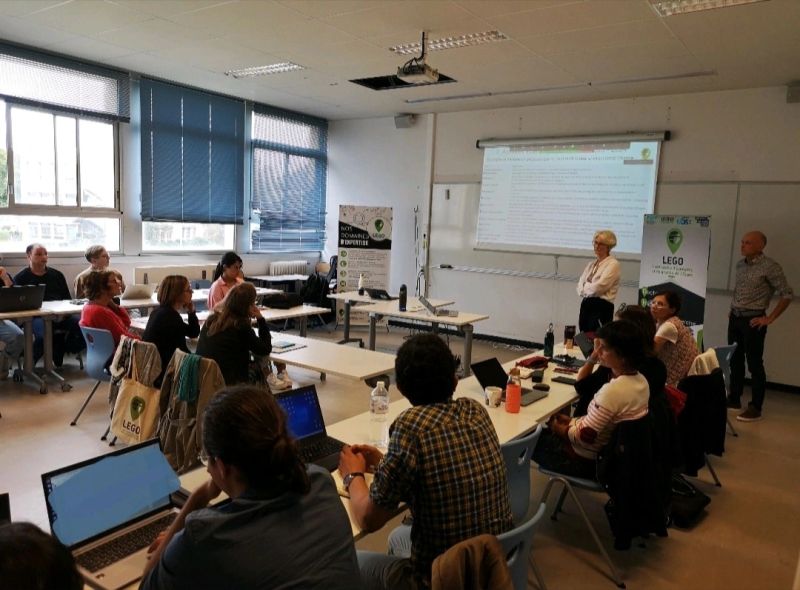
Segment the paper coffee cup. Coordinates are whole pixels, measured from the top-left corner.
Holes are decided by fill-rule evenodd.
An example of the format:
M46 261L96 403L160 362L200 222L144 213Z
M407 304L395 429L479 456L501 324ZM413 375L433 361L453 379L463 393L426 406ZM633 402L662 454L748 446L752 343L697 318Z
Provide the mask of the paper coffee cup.
M495 386L489 386L484 389L486 403L491 407L497 407L500 405L502 397L502 388Z

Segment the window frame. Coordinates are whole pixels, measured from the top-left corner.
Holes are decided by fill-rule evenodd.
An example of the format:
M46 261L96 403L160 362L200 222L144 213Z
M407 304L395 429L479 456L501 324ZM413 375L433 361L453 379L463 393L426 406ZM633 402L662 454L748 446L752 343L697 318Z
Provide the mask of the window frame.
M64 109L53 106L33 105L28 101L19 101L10 97L0 96L6 127L7 188L8 206L0 210L0 215L20 216L63 217L74 216L88 218L115 218L119 226L119 243L116 249L108 251L118 255L122 253L124 241L124 217L121 208L120 181L120 136L119 121L111 118L80 113L73 109ZM76 205L59 205L56 198L56 203L48 205L17 203L14 185L15 177L12 121L11 108L20 108L25 110L44 113L52 116L55 125L55 117L61 116L71 118L75 121ZM99 122L111 125L113 136L112 140L114 185L114 207L89 207L82 205L81 161L80 146L80 120ZM59 256L67 256L83 254L83 250L65 250L52 253ZM58 184L57 141L54 136L55 175L56 179L56 193ZM9 256L18 252L7 252Z

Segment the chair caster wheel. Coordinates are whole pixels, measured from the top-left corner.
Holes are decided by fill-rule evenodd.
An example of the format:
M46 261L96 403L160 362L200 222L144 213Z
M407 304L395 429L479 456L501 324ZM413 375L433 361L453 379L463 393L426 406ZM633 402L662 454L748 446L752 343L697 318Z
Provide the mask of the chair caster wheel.
M16 369L13 372L12 380L17 383L22 383L24 379L22 370Z
M44 395L48 393L48 389L47 385L44 384L40 386L39 391L40 394Z
M71 390L72 390L72 385L66 382L63 382L61 385L61 391L63 392L67 392Z

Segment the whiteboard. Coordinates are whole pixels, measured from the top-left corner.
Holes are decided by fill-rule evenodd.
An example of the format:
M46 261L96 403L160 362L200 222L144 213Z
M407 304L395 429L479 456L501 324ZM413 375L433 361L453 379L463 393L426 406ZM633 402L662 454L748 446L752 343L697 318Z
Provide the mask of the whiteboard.
M755 229L763 231L769 238L766 254L779 262L795 290L800 292L800 264L797 259L800 248L800 232L797 228L800 217L800 183L687 182L658 184L656 200L656 214L711 215L711 237L708 288L719 290L731 290L735 281L735 264L740 258L739 243L742 233ZM431 207L430 264L433 269L445 264L510 274L547 278L558 276L564 280L577 279L592 257L572 257L547 254L477 250L475 246L480 189L480 183L434 184ZM639 262L621 260L622 282L630 284L638 282Z

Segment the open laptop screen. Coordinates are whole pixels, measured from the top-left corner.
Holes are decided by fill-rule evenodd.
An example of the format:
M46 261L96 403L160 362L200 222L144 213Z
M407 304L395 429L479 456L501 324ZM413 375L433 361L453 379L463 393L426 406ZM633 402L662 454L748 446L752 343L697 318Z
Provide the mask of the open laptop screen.
M161 452L157 439L41 475L51 528L54 535L69 548L108 532L151 512L170 507L170 494L180 489L179 479Z
M283 409L287 416L289 431L296 439L303 439L315 435L325 433L324 422L315 387L312 385L276 395L276 400Z

